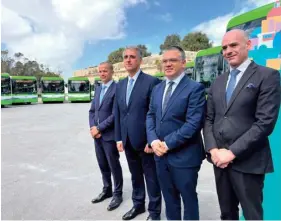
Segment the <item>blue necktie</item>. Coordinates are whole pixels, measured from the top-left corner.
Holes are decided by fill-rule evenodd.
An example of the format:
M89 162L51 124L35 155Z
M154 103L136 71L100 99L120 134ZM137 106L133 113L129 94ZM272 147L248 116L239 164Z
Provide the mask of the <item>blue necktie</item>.
M127 88L126 101L127 107L128 105L131 93L132 92L134 79L132 77L129 81L129 84Z
M105 92L105 91L107 87L108 86L102 85L102 89L100 95L100 105L104 96Z
M226 92L226 98L227 104L229 103L230 99L235 88L236 83L236 79L238 74L240 71L237 69L233 69L230 73L230 78Z
M167 106L167 105L172 93L172 87L175 82L171 81L167 84L169 84L169 86L166 92L163 103L162 112L163 114L165 110Z

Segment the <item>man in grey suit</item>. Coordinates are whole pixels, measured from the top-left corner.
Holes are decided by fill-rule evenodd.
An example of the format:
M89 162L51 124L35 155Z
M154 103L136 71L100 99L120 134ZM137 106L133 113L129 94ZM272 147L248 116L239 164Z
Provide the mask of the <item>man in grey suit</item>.
M273 164L268 137L272 132L277 120L280 103L280 76L279 72L273 69L258 65L248 58L248 52L251 47L251 42L244 31L240 30L233 30L226 33L223 38L222 45L223 55L230 65L230 72L223 74L216 79L212 85L208 94L207 109L207 114L204 129L204 134L205 148L209 159L214 165L214 169L217 191L221 212L221 219L228 219L235 220L239 219L239 211L238 206L240 202L246 220L263 220L263 210L262 206L263 196L263 187L265 175L267 173L273 172Z

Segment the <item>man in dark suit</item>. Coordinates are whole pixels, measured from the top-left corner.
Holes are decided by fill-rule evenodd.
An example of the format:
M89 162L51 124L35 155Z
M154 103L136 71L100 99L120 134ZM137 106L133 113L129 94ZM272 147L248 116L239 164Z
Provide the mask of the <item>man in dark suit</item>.
M148 111L151 92L153 88L159 81L158 79L142 72L140 69L142 59L141 50L136 47L130 47L125 49L123 54L124 66L128 73L128 77L118 83L116 90L115 121L115 129L117 145L119 152L125 151L126 156L131 176L133 191L132 195L133 207L123 216L123 220L128 220L132 219L141 213L145 212L145 192L144 175L145 178L149 200L148 210L149 212L148 220L155 220L160 219L161 207L161 190L157 178L154 158L152 149L147 145L146 130L146 115Z
M207 109L207 114L204 129L204 138L206 151L214 165L214 169L217 191L221 212L221 219L230 219L235 220L239 219L239 211L238 206L240 202L246 220L263 220L263 210L262 206L263 196L263 189L265 174L273 171L273 165L270 147L268 137L273 131L278 116L278 112L280 105L280 74L276 70L258 65L248 58L248 52L251 47L251 42L244 31L240 30L233 30L226 33L223 38L222 45L223 55L230 65L230 72L223 74L216 79L212 85L208 94Z
M102 84L96 89L89 113L90 132L95 141L95 150L99 166L102 174L103 184L103 189L101 194L96 198L92 200L92 203L97 203L102 201L105 199L113 196L112 200L107 208L108 212L118 207L122 201L122 192L123 182L122 169L119 160L119 152L117 151L114 136L114 112L113 114L116 84L112 79L113 71L113 66L107 62L102 62L98 68ZM114 180L114 191L112 195L112 190L111 173Z
M202 129L205 112L205 101L204 86L190 79L184 72L186 63L185 56L185 52L179 47L171 47L164 52L163 57L163 68L167 79L155 87L152 93L149 110L147 117L147 133L148 141L151 145L154 151L158 178L164 198L166 206L166 215L168 220L182 220L181 209L181 197L184 204L184 211L183 220L199 220L199 215L198 200L196 190L198 176L198 172L205 155L202 138L200 131Z

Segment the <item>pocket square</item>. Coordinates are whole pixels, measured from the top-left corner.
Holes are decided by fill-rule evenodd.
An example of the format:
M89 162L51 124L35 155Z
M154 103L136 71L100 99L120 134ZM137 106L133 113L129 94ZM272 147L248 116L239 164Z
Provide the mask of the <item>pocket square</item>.
M251 88L249 89L253 88L257 88L256 87L253 83L249 83L246 87L247 88Z

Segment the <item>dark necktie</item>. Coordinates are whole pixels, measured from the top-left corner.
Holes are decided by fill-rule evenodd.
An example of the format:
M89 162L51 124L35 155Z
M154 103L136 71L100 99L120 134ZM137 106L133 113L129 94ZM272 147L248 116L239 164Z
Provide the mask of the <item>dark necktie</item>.
M165 110L167 106L167 105L172 93L172 87L174 83L175 82L171 81L168 83L169 85L164 98L162 110L162 112L163 114Z

